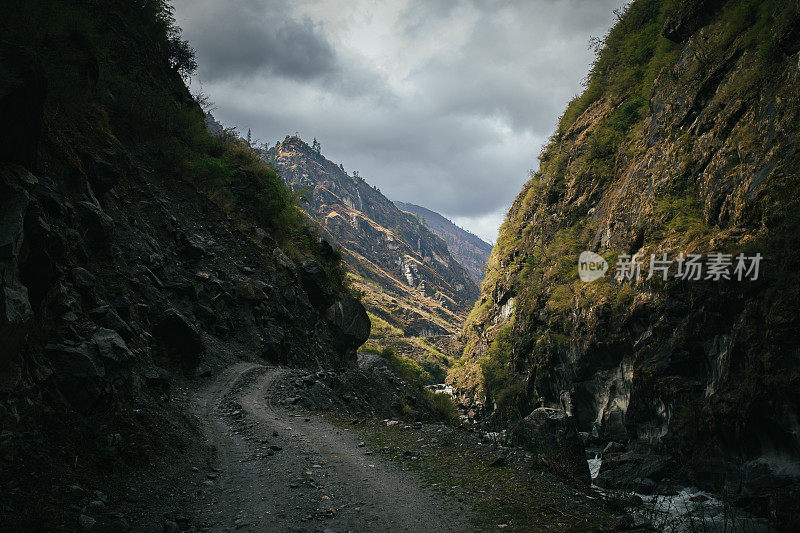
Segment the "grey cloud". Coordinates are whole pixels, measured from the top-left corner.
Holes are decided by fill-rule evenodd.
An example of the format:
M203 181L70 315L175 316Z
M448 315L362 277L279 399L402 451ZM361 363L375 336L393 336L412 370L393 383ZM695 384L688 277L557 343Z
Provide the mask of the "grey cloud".
M380 109L361 116L346 106L332 105L321 110L313 105L314 112L304 109L281 109L259 110L257 103L226 108L225 122L251 125L254 131L268 132L266 138L272 142L282 139L285 134L297 131L306 139L315 137L321 141L323 154L334 161L343 163L348 172L356 170L371 184L378 186L391 199L404 199L429 206L451 216L469 215L493 211L511 201L527 178L527 170L535 159L541 139L525 136L522 141L507 146L507 139L501 136L487 136L487 123L479 117L468 115L430 116L423 111L410 109L406 106ZM282 97L277 88L273 86L261 90L280 101Z
M555 124L553 110L563 107L566 101L580 89L579 82L584 75L591 56L588 50L588 36L602 34L607 30L608 16L619 1L564 0L539 2L521 1L485 1L459 2L460 7L469 6L480 13L467 44L446 55L435 56L417 68L416 74L429 97L440 99L442 109L489 115L499 115L508 120L515 130L527 129L546 136ZM432 24L441 8L437 3L417 2L407 12L415 14L410 25L414 34L420 33L420 19ZM453 4L448 4L447 16L458 16Z
M589 37L604 34L613 20L612 10L625 0L465 0L457 1L411 0L402 14L380 35L353 41L352 35L363 29L347 22L366 9L358 24L391 12L392 3L337 4L334 0L315 0L301 5L238 0L233 3L208 0L177 0L177 15L188 39L197 48L204 91L217 103L217 119L273 143L296 131L305 139L318 138L325 156L360 174L391 198L426 206L456 220L490 240L496 236L488 227L498 222L537 163L536 157L569 100L582 89L580 83L590 64ZM373 62L371 45L390 54Z
M290 4L283 2L264 2L256 0L228 0L221 2L210 0L176 0L179 23L183 26L185 36L197 50L200 61L200 75L207 81L230 77L250 78L260 75L274 75L300 80L308 80L325 75L336 68L337 58L332 45L313 22L306 17L292 18Z

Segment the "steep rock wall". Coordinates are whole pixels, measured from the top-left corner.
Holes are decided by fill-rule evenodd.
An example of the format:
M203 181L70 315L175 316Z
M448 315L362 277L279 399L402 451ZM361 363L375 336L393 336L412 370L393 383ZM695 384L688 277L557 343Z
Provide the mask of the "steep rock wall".
M73 529L78 522L62 500L71 483L94 485L203 443L197 429L170 395L175 387L187 387L240 360L261 360L310 368L355 366L357 349L367 338L371 327L363 306L345 290L342 268L331 247L306 225L277 175L239 142L221 143L206 134L202 111L185 86L175 49L181 49L163 2L52 2L19 3L5 11L1 25L4 41L0 41L0 113L5 121L0 153L0 413L0 484L5 505L0 527L9 530Z
M661 466L641 477L690 479L773 511L789 509L774 502L795 491L800 453L798 336L800 311L798 234L800 230L798 132L800 75L797 4L776 2L667 2L641 0L633 2L609 34L588 79L586 92L571 103L540 159L540 167L513 203L489 262L479 301L464 327L465 356L450 377L462 402L497 420L518 420L540 405L568 412L590 443L625 442L631 454L658 455ZM666 282L659 274L647 280L650 256L676 258L683 254L762 254L758 280L680 280L674 263ZM583 251L597 252L611 264L609 274L589 284L578 280L578 256ZM615 268L624 254L637 254L644 262L640 279L615 279ZM612 484L624 483L607 467L600 479Z

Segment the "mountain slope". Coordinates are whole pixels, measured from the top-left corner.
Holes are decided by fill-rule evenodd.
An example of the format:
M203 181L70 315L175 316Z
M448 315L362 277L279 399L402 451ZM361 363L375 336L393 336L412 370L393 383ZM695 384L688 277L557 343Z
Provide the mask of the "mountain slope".
M479 301L464 327L466 354L451 378L464 402L482 407L492 418L512 423L540 406L565 411L591 443L629 443L624 454L605 457L598 482L618 487L638 481L651 487L668 477L727 492L729 498L796 525L790 501L797 493L800 457L798 332L800 328L800 183L799 130L800 119L799 12L796 2L635 0L611 32L587 80L587 91L570 104L540 159L540 167L513 203L489 262ZM714 280L713 271L704 270L700 280L678 278L680 254L700 254L707 270L714 253L730 254L729 279ZM597 252L610 263L610 273L588 284L578 279L578 256L585 250ZM741 252L749 262L761 253L760 275L738 280L734 260ZM641 259L641 276L613 277L630 253ZM665 281L658 270L649 280L650 256L661 260L666 252L673 263Z
M438 213L417 205L403 202L395 201L395 205L401 210L415 215L422 220L427 227L446 242L451 255L462 265L466 268L471 277L476 283L480 283L484 276L484 270L492 250L492 246L473 234L459 227Z
M316 221L321 231L343 254L345 261L354 277L354 285L365 294L364 303L372 315L374 324L385 323L384 332L396 332L390 335L382 335L378 327L373 327L373 340L380 344L401 343L396 346L402 352L441 366L448 366L447 356L453 353L454 338L478 293L478 288L464 268L449 253L446 243L420 222L417 217L399 210L391 201L361 178L347 175L341 167L330 161L297 137L288 137L267 152L266 159L281 172L289 187L305 195L305 207L311 219ZM438 338L448 335L452 340Z
M374 273L366 270L361 264L351 266L361 269L371 280L373 276L394 285L400 283L404 289L416 291L419 295L436 299L447 309L458 311L469 309L478 293L477 286L469 278L463 267L450 255L444 242L414 217L402 212L375 188L368 185L363 179L347 175L340 167L328 160L297 137L288 137L268 152L268 160L278 168L286 181L296 190L304 191L311 215L350 255L362 257L380 271Z
M150 494L127 492L137 475L160 476L176 457L207 455L202 432L181 405L182 392L241 359L315 368L355 367L357 348L368 338L370 325L364 308L347 291L342 264L307 223L278 176L237 139L215 140L206 131L203 114L181 78L193 69L192 50L179 37L165 1L51 1L5 5L0 27L0 111L5 127L0 149L0 409L0 491L3 501L1 531L68 531L88 529L120 532L131 528L128 518L103 511L107 503L150 498Z

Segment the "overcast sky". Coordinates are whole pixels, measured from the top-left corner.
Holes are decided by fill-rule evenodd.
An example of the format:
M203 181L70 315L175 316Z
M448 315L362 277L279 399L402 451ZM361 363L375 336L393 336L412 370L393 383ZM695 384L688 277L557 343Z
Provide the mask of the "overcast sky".
M506 211L537 162L536 158L568 101L582 90L581 84L593 57L588 48L589 37L604 35L614 20L613 9L625 4L624 0L382 0L174 0L177 22L196 51L199 68L189 87L196 93L200 88L215 104L214 116L220 121L271 145L296 132L309 143L315 136L321 143L323 156L356 171L391 199L419 204L442 214L493 243Z

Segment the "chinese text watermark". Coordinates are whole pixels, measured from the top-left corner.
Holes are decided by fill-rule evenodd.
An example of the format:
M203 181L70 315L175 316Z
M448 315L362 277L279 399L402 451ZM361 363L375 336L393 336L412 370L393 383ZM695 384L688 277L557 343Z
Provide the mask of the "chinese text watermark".
M751 256L743 253L737 255L721 253L711 253L704 256L700 254L680 254L671 259L666 252L660 255L651 254L647 262L637 254L620 254L615 265L614 276L618 281L660 278L665 281L669 278L692 281L704 280L709 281L729 280L744 281L754 281L758 279L762 256L759 252ZM578 270L580 279L585 282L591 282L604 276L609 269L608 263L601 255L585 250L579 255ZM643 273L643 265L648 268Z

